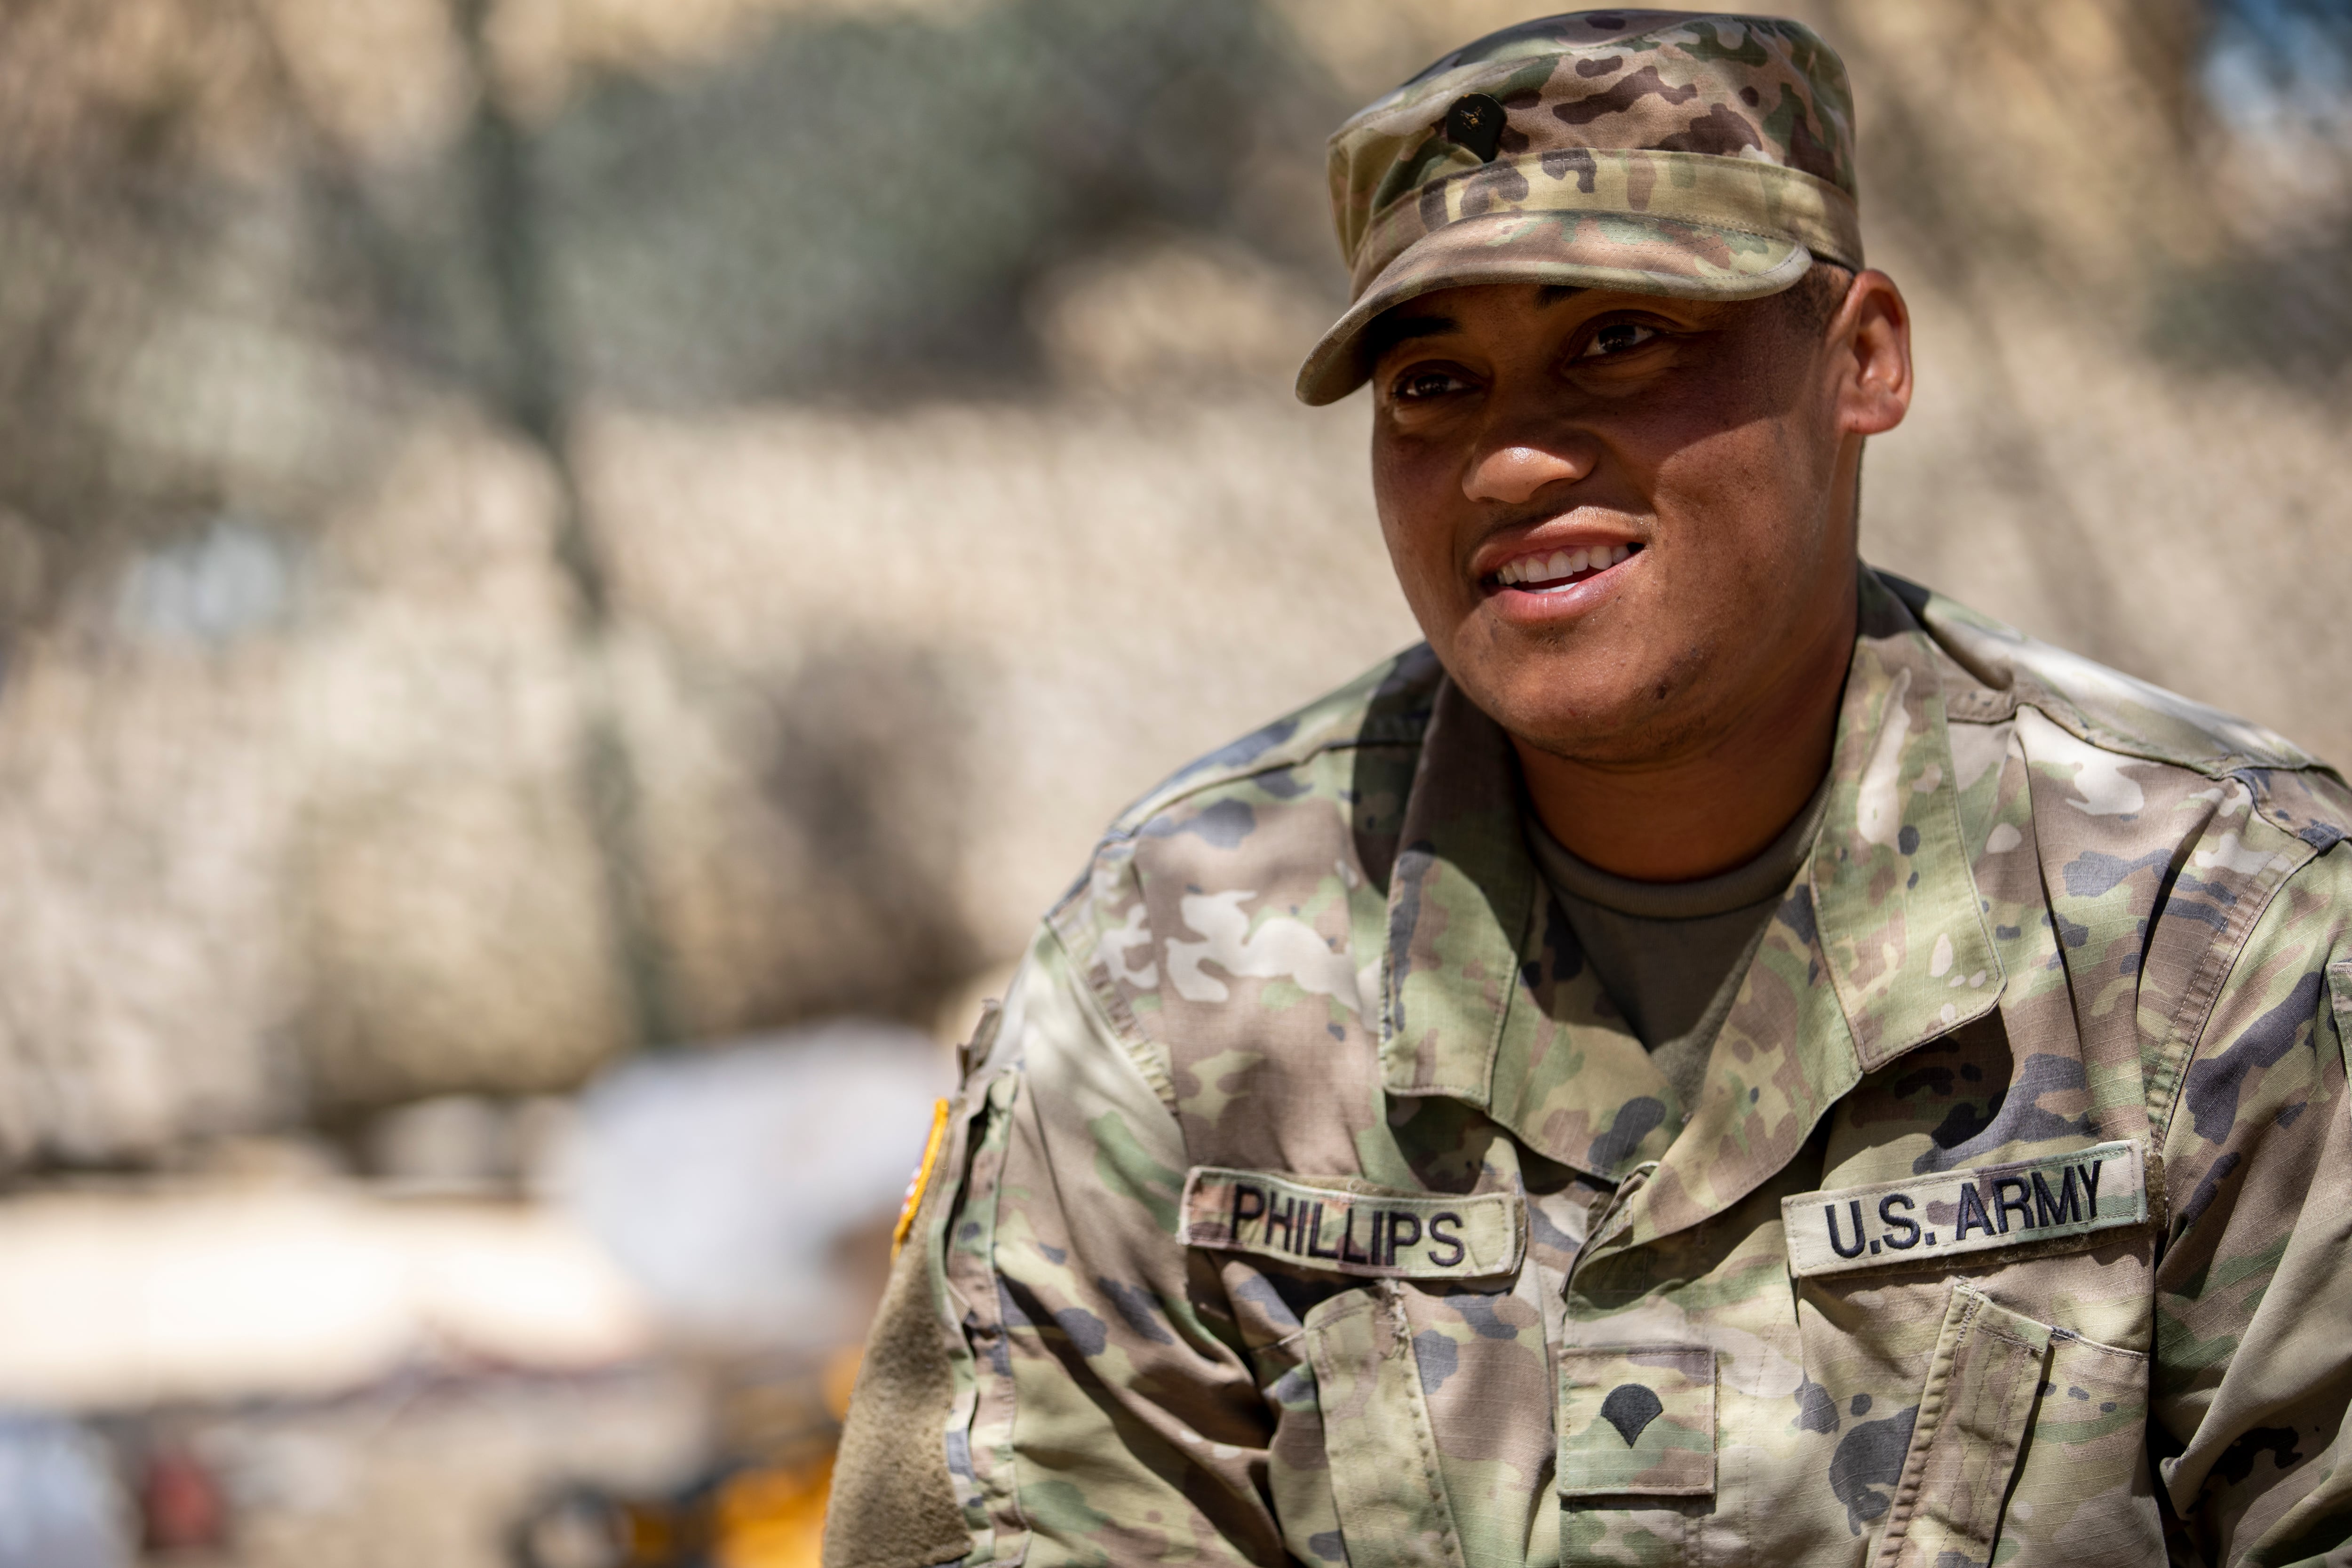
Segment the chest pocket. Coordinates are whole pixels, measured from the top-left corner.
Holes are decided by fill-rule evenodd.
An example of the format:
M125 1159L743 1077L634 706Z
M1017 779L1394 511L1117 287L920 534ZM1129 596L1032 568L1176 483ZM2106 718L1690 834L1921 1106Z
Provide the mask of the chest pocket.
M1465 1560L1441 1469L1423 1382L1400 1288L1387 1284L1339 1293L1317 1305L1304 1320L1309 1359L1316 1379L1331 1484L1349 1563L1355 1564L1437 1564L1465 1568Z
M2140 1145L2126 1139L2011 1163L1795 1195L1782 1201L1790 1269L1796 1286L1811 1399L1800 1423L1827 1436L1853 1416L1827 1464L1827 1482L1854 1534L1877 1522L1874 1568L1968 1568L2022 1551L2062 1553L2077 1568L2162 1558L2152 1502L2143 1507L2146 1356L2041 1321L2034 1311L2057 1314L2130 1341L2140 1275L2126 1251L2147 1246L2150 1184ZM2068 1529L2086 1507L2100 1526Z
M2032 1559L2060 1552L2078 1568L2105 1568L2162 1560L2161 1521L2145 1488L2146 1357L2097 1343L2002 1307L1971 1286L1954 1283L1874 1568L1966 1568L2023 1551ZM2095 1533L2067 1530L2074 1510L2093 1500L2106 1503L2105 1528ZM2137 1506L2113 1508L2117 1493L2137 1493Z
M1517 1193L1428 1194L1379 1187L1358 1179L1200 1166L1187 1175L1178 1234L1185 1245L1238 1254L1318 1292L1294 1334L1267 1348L1270 1394L1289 1413L1313 1380L1314 1443L1276 1443L1273 1484L1294 1552L1322 1563L1444 1564L1447 1568L1517 1568L1527 1558L1534 1497L1553 1464L1551 1393L1538 1273L1527 1266L1526 1202ZM1314 1494L1328 1482L1328 1505Z

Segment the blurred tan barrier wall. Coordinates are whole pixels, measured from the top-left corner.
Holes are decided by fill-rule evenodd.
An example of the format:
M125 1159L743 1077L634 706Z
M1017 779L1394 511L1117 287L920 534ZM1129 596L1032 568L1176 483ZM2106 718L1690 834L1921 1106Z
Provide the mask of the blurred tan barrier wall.
M0 22L0 1160L146 1161L203 1138L446 1090L563 1088L618 1052L854 1009L922 1019L968 975L1013 953L1117 806L1173 767L1349 675L1414 636L1381 557L1363 471L1364 404L1299 410L1286 384L1339 287L1320 202L1320 139L1347 109L1467 36L1527 14L1481 0L374 0L351 6L35 0ZM2339 117L2228 67L2236 11L2177 0L1927 0L1799 7L1845 52L1858 83L1868 244L1916 305L1922 387L1914 418L1869 456L1867 552L2032 631L2352 757L2345 533L2352 198Z

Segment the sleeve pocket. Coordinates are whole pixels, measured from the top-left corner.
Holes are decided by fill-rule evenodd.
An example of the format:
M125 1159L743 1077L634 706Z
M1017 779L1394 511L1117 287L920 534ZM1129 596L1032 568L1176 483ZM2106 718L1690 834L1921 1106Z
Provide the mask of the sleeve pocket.
M987 1084L980 1112L964 1129L970 1148L963 1161L965 1198L930 1242L939 1250L947 1310L962 1331L957 1344L960 1377L946 1425L946 1447L971 1543L967 1563L1010 1565L1025 1557L1029 1527L1020 1506L1013 1456L1014 1383L1005 1328L1003 1294L994 1262L1002 1175L1022 1078L1018 1068L1001 1071Z
M925 1568L946 1563L1014 1564L1025 1554L1027 1531L1015 1497L1010 1461L1011 1379L992 1263L998 1184L1019 1074L1007 1070L982 1089L970 1089L963 1105L979 1109L954 1116L943 1158L922 1190L870 1336L837 1457L822 1556L826 1568Z

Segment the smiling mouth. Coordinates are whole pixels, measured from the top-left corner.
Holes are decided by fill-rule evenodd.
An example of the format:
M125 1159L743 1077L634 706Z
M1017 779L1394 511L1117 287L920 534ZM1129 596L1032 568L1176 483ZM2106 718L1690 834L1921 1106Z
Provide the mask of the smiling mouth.
M1557 593L1590 580L1624 562L1643 550L1640 543L1617 543L1523 557L1508 562L1486 580L1492 589L1516 588L1523 592L1540 594Z

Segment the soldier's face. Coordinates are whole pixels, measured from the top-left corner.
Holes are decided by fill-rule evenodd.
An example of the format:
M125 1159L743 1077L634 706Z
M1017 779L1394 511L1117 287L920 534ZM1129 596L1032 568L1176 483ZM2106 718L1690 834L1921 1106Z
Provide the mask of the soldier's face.
M1473 700L1525 743L1570 760L1634 765L1721 743L1745 715L1783 705L1791 682L1843 679L1854 615L1854 508L1862 438L1899 422L1910 395L1907 321L1891 281L1864 272L1825 325L1781 299L1727 304L1514 284L1457 289L1407 302L1375 323L1373 474L1383 531L1407 599L1443 662Z

